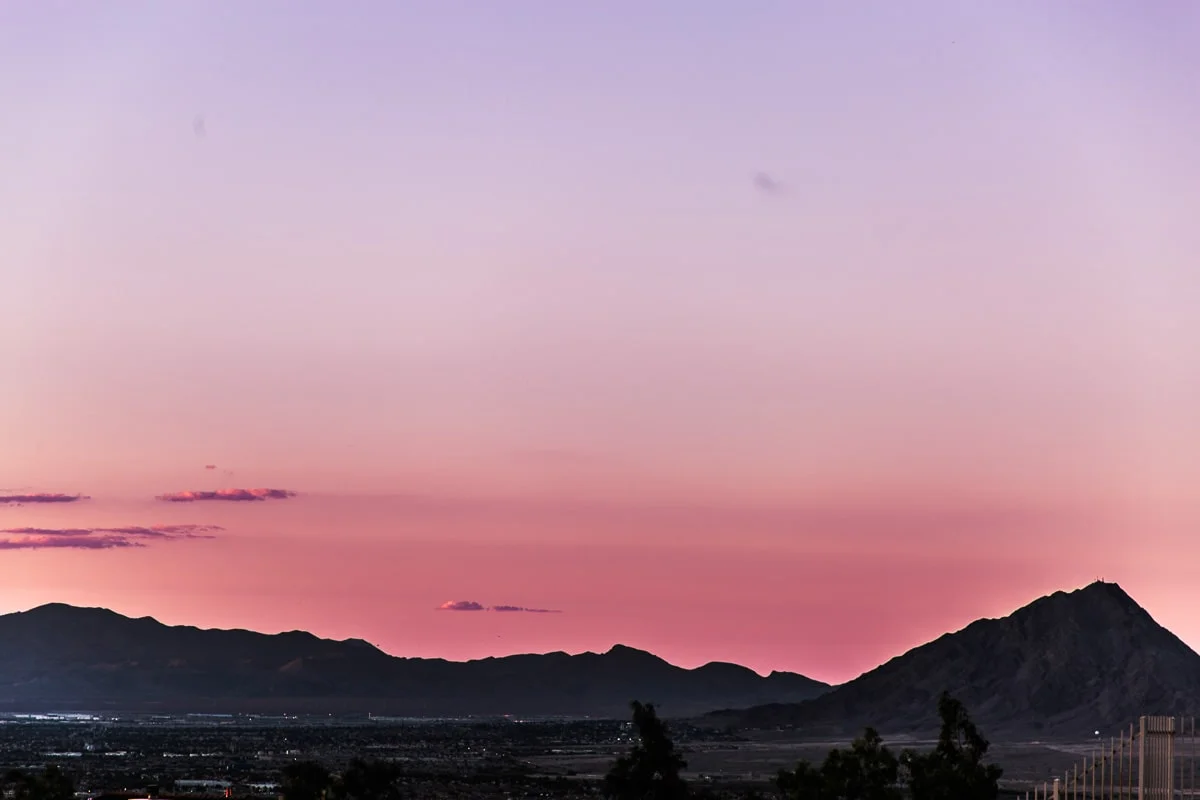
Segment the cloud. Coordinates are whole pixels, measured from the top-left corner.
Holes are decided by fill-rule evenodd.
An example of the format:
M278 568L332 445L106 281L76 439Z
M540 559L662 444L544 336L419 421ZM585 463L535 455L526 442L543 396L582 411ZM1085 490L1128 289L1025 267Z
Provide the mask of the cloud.
M180 524L171 525L77 528L47 528L25 527L0 529L0 534L7 538L0 539L0 550L63 548L92 549L107 549L145 546L146 540L213 539L212 532L224 530L220 526L210 525Z
M26 494L14 494L0 495L0 504L33 504L70 503L91 498L83 495L71 495L56 493L28 493Z
M437 610L448 611L482 611L505 612L548 613L562 613L556 610L528 608L510 605L503 605L487 606L474 601L458 600L456 601L448 601L440 605Z
M207 470L214 470L218 467L214 464L206 464L204 468Z
M765 172L758 172L753 177L753 183L756 189L765 194L772 195L777 195L782 194L785 188L783 184Z
M296 496L296 492L288 490L259 488L249 489L233 488L235 489L221 489L213 491L187 491L158 495L156 499L169 502L222 501L261 501L271 499L285 499Z
M7 534L50 536L77 536L95 534L114 534L133 537L160 538L213 538L209 532L225 530L220 526L214 525L181 524L171 525L78 528L43 528L29 527L0 529L0 533Z
M12 539L0 539L0 551L7 550L55 549L88 549L93 550L138 547L144 547L142 543L134 541L118 536L98 536L74 538L35 537Z
M473 600L448 600L438 606L439 612L483 612L487 610L487 606L483 606Z
M562 613L558 610L534 608L530 608L508 605L492 606L489 610L496 612L513 612L536 613Z

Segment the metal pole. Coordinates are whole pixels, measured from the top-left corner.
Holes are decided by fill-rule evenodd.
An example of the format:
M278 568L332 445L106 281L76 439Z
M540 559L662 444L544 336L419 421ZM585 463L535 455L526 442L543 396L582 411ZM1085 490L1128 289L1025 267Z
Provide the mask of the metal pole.
M1137 797L1141 800L1144 798L1144 790L1146 779L1147 755L1146 717L1142 716L1139 720L1138 739L1138 792Z
M1125 766L1124 757L1124 733L1122 730L1118 737L1118 751L1117 756L1119 773L1117 779L1117 788L1119 797L1118 800L1123 800L1123 791Z
M1102 752L1100 764L1099 783L1099 797L1103 798L1106 776L1108 770L1107 755Z
M1126 781L1126 789L1129 800L1133 800L1134 762L1134 728L1133 723L1130 723L1129 734L1129 751L1128 755L1129 763L1129 768Z
M1108 756L1110 762L1110 766L1108 772L1108 797L1112 800L1114 793L1114 769L1116 757L1116 749L1115 740L1110 735L1110 746Z

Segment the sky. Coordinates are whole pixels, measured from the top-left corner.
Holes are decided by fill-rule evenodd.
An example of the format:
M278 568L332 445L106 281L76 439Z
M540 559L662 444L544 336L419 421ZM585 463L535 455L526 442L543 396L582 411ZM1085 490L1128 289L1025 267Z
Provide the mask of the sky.
M29 0L0 4L0 496L27 498L0 504L0 613L59 600L179 623L364 638L397 655L460 658L632 645L688 667L719 659L841 682L941 633L1101 577L1119 583L1183 640L1199 648L1200 398L1200 225L1200 97L1194 90L1200 5L1086 0L839 2L664 0L356 3L114 0L100 4ZM451 602L562 613L442 610ZM48 492L88 498L44 503Z

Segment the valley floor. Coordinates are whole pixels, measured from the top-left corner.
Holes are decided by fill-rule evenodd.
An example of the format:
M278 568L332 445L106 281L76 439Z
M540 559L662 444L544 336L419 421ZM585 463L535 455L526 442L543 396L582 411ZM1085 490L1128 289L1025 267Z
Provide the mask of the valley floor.
M548 720L434 721L299 720L279 721L232 717L225 719L156 719L4 720L0 727L0 771L58 765L89 793L157 788L168 794L177 781L214 781L230 783L235 796L274 793L267 787L278 780L282 767L299 760L316 760L337 771L354 757L394 761L402 766L413 787L425 796L476 797L537 795L551 789L553 797L587 793L631 743L627 726L621 722ZM844 741L815 741L775 734L719 735L680 725L673 732L689 763L688 776L697 786L733 796L747 787L768 790L776 773L802 759L819 762L832 747L847 745ZM995 742L990 756L1005 769L1005 785L1020 791L1061 774L1095 746L1095 742ZM894 749L931 747L934 742L894 738L887 743Z

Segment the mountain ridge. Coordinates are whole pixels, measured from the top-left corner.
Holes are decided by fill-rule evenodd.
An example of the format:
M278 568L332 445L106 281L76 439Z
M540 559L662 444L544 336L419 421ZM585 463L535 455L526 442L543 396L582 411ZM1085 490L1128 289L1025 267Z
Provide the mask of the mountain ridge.
M936 696L945 689L959 697L986 731L1017 735L1108 730L1128 724L1142 714L1194 714L1200 712L1200 655L1159 623L1117 584L1098 581L1073 591L1060 591L1038 598L1004 617L979 620L911 649L813 699L796 703L774 703L739 711L717 711L705 716L706 723L750 728L783 727L823 734L848 734L868 724L890 732L927 732L936 729Z
M828 689L828 685L791 672L761 676L745 667L714 662L690 669L676 666L651 653L617 643L606 652L525 654L461 661L394 656L361 639L329 640L303 630L269 634L240 629L205 629L187 625L168 625L150 616L128 617L106 608L50 603L0 617L0 711L79 710L230 711L308 713L373 713L417 716L530 715L624 717L633 698L657 701L668 716L694 715L731 702L742 707L773 700L802 700Z

